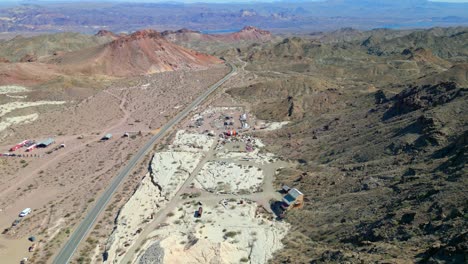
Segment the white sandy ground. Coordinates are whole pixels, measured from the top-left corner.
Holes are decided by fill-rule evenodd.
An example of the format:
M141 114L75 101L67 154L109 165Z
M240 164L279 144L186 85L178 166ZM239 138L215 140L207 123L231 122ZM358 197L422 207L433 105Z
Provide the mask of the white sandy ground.
M202 158L202 153L178 152L169 151L167 152L156 153L153 158L151 166L151 175L154 183L159 186L167 199L171 199L175 193L195 168Z
M251 137L246 137L242 139L242 136L241 138L245 143L247 138L251 138L250 139L254 148L252 152L247 152L243 149L239 149L239 151L229 151L224 145L219 144L216 150L218 151L215 156L218 158L226 159L230 159L234 161L241 161L246 160L254 162L258 164L262 164L262 165L277 161L277 159L274 154L261 152L260 149L265 146L261 140L257 138Z
M6 94L7 97L17 99L23 99L28 97L26 95L22 96L18 95L12 95Z
M117 224L108 244L109 259L109 263L118 263L124 255L118 256L123 249L133 244L133 240L137 235L136 231L140 228L143 228L145 224L149 222L152 214L157 212L162 207L172 198L182 183L186 180L197 165L202 157L201 153L179 152L168 151L155 154L152 160L150 173L145 176L137 190L121 210L117 219Z
M137 235L137 231L139 227L144 226L145 223L149 221L152 213L157 211L162 206L166 203L165 198L161 196L159 189L152 183L150 175L148 173L143 179L138 189L121 210L117 219L117 225L111 236L107 245L109 257L108 260L109 263L118 263L121 258L119 255L125 247L130 245L132 241Z
M7 85L3 86L0 86L0 94L18 93L23 92L27 92L30 90L26 88L27 87L12 85Z
M254 263L266 263L273 253L282 247L281 240L289 228L287 224L270 220L271 215L256 214L257 204L251 203L238 204L237 200L217 205L219 198L214 194L208 194L214 197L203 208L203 215L200 219L194 218L194 213L199 207L192 201L174 208L173 216L168 216L167 222L151 233L139 253L140 257L153 244L159 242L164 251L164 263L240 263L241 259ZM181 130L177 132L173 144L169 146L169 151L155 153L151 163L150 172L146 175L134 194L124 206L117 217L116 226L107 244L108 254L108 263L121 263L127 250L132 247L140 230L144 229L151 220L151 216L165 207L200 162L206 152L216 139L206 135ZM255 166L242 165L235 162L248 160L258 164L269 163L271 159L275 159L272 153L258 153L263 144L259 139L250 138L255 150L249 153L242 149L236 152L229 142L216 148L215 160L206 162L194 181L195 188L200 187L199 180L207 190L219 186L227 187L234 193L244 189L254 193L262 184L264 176L262 170ZM231 237L224 235L230 232L237 232ZM244 142L248 138L241 138ZM231 159L229 163L224 159Z
M174 141L172 144L171 149L178 150L190 152L208 151L213 144L215 139L207 135L195 133L191 133L184 130L179 130L176 134Z
M29 123L35 121L38 117L39 115L36 113L28 115L13 117L9 117L0 122L0 132L1 132L6 129L12 125L23 123Z
M238 193L242 191L247 191L251 193L257 192L263 181L264 176L262 170L257 167L238 164L221 161L211 161L206 163L196 178L196 182L204 189L210 192L234 193Z
M284 121L282 122L275 122L267 123L264 129L262 130L271 131L272 131L280 129L291 122L287 121Z
M270 220L267 214L257 213L257 207L255 203L245 202L241 205L236 200L227 202L224 206L220 203L214 206L203 205L203 213L201 218L194 218L194 212L200 207L192 202L180 206L173 211L174 216L167 218L168 225L151 232L149 241L142 247L146 249L158 241L164 252L164 263L172 264L179 263L189 264L196 263L214 263L221 264L246 262L251 263L267 263L275 251L282 248L281 240L286 234L289 227L287 223Z
M58 105L66 103L65 101L37 101L35 102L12 102L1 105L0 106L0 117L1 117L17 109L45 105Z

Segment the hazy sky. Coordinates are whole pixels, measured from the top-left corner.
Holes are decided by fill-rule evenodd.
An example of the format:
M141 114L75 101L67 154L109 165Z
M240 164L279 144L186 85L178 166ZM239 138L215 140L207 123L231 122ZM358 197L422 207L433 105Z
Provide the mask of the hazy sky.
M120 2L175 2L179 2L192 3L196 2L215 3L230 3L234 2L238 3L259 2L279 2L277 1L287 2L287 0L86 0L84 1L107 2L113 2L111 1ZM81 0L0 0L0 4L3 3L13 3L30 2L28 3L35 2L78 2ZM468 0L429 0L427 1L440 2L466 3L468 3ZM325 1L327 0L298 0L304 2L313 1ZM397 1L407 1L405 0L394 0Z

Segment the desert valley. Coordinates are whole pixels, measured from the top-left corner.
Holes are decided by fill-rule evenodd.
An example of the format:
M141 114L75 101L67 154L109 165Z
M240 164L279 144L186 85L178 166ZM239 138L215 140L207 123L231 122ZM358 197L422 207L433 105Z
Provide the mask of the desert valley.
M467 261L468 243L468 175L466 166L468 143L468 27L460 26L413 29L355 29L349 27L311 33L272 32L246 24L234 33L208 33L190 28L159 30L149 27L127 32L96 28L93 33L51 32L0 35L0 256L2 263L404 263L463 263Z

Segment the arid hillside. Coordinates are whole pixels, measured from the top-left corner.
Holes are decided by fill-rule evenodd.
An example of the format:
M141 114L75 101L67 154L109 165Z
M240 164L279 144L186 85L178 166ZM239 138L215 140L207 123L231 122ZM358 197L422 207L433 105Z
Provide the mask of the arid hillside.
M5 41L0 42L0 84L8 84L33 85L47 84L70 86L70 82L82 87L87 84L93 86L102 86L102 81L111 80L117 78L142 75L168 71L196 69L205 69L222 61L215 57L181 47L166 40L157 32L151 30L142 30L129 35L116 35L108 31L99 31L95 36L72 33L63 33L51 35L43 35L32 37L18 37Z
M239 51L230 51L226 57L244 56L250 63L246 68L252 70L268 70L272 72L288 72L309 75L316 75L320 73L321 78L342 79L352 80L353 83L362 82L380 86L399 83L416 83L421 79L432 78L439 75L440 81L457 79L463 83L464 74L457 71L466 61L468 51L466 29L461 27L444 29L437 28L424 31L418 30L411 33L407 31L399 32L390 31L386 37L385 31L375 31L367 32L363 35L371 35L363 41L356 40L336 42L330 40L323 36L327 41L323 42L319 39L309 39L294 37L287 38L279 42L262 45L253 45L248 48L243 48ZM333 39L339 39L336 32L332 32ZM451 72L447 70L455 67ZM449 76L453 74L459 77ZM345 30L343 34L348 34Z
M36 61L41 58L52 55L56 55L61 53L74 51L100 45L111 41L113 40L109 36L99 35L94 36L75 33L59 33L57 34L48 34L32 37L23 37L20 35L12 39L0 43L0 57L12 62L20 62L18 61L27 62Z
M87 74L99 74L113 76L123 77L186 69L202 69L214 64L218 64L222 62L220 59L194 51L183 48L165 40L158 32L151 30L142 30L126 36L122 36L111 42L103 45L58 56L50 61L63 67L65 72L71 73L76 72Z
M276 43L242 49L240 53L246 61L250 84L228 90L229 94L247 104L259 118L272 121L291 121L287 126L278 131L264 134L262 138L270 145L269 150L297 163L297 168L281 170L276 182L278 188L284 184L300 189L305 195L305 208L288 211L283 220L292 224L292 231L283 241L286 246L277 253L271 263L367 263L374 262L397 263L466 263L467 239L467 149L468 117L465 112L468 107L467 61L466 28L448 28L414 32L391 32L386 36L380 30L377 34L382 41L344 41L349 35L340 37L337 32L325 42L315 39L289 38ZM372 33L366 32L367 40L373 40Z
M246 26L237 32L221 34L206 34L199 31L196 31L185 29L174 31L163 31L161 34L168 40L179 45L189 48L208 53L222 55L224 50L231 48L245 47L249 45L262 43L271 41L276 38L268 31L250 26Z
M268 41L272 39L272 35L269 31L263 30L250 26L245 26L243 29L237 32L222 34L204 34L201 32L187 29L183 29L175 31L163 31L161 34L167 39L173 42L181 44L188 42L198 41L213 42L223 42L227 43L232 42L249 41L254 42L263 42Z

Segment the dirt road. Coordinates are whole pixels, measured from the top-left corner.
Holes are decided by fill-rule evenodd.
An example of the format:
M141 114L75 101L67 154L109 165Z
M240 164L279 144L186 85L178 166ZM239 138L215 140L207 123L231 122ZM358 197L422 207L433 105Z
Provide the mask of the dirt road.
M171 120L137 152L119 174L115 177L102 195L96 202L93 208L91 208L86 216L78 227L74 231L64 246L57 255L53 263L61 264L69 262L81 241L85 238L88 233L93 226L95 221L107 205L107 204L119 186L135 167L153 147L156 142L170 131L172 127L183 119L213 92L236 73L237 69L235 65L229 64L231 67L231 72L211 87L195 100L186 108L177 115Z

